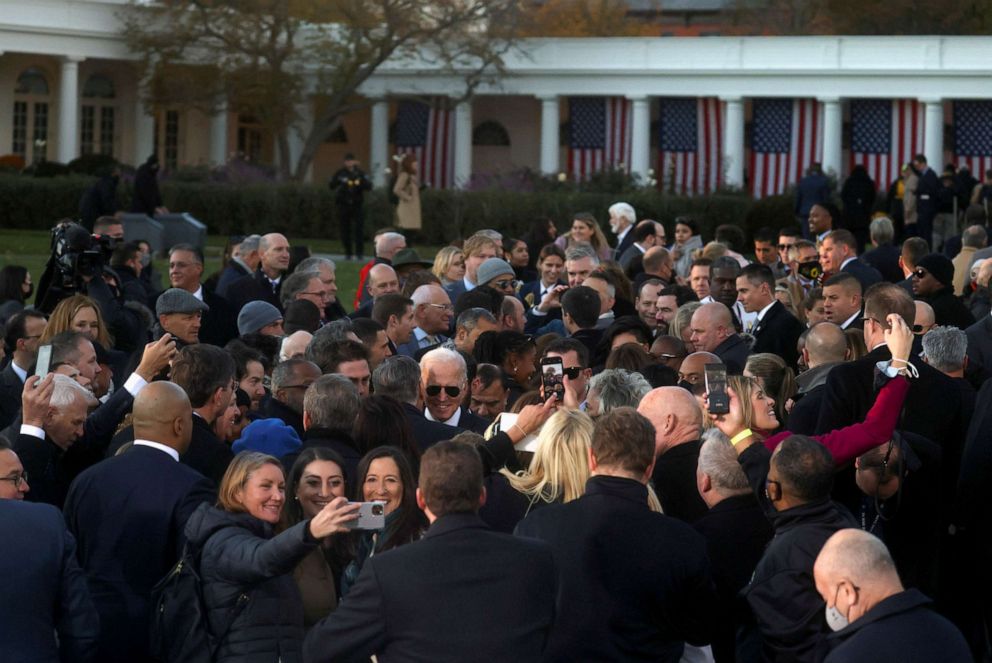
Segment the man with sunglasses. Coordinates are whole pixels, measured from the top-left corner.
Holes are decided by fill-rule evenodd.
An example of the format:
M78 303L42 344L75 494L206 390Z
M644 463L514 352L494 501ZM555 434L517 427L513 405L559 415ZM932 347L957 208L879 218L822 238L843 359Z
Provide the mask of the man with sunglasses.
M564 371L563 382L565 393L562 405L569 409L584 409L589 380L592 376L592 370L589 366L589 351L585 344L574 338L564 338L552 342L547 347L542 358L557 357L561 359Z
M975 320L968 309L954 293L953 285L954 267L952 261L942 254L931 253L920 260L912 274L912 285L915 296L929 304L933 309L936 324L942 326L953 326L964 329L974 324Z
M422 383L425 394L425 406L424 415L427 420L439 422L455 428L483 434L490 423L463 407L468 385L466 364L464 359L458 352L445 348L437 348L424 354L420 361Z
M454 310L448 295L440 285L432 283L419 286L412 294L413 310L415 326L408 342L397 345L395 353L415 358L418 351L445 343L449 338L443 334L450 329Z

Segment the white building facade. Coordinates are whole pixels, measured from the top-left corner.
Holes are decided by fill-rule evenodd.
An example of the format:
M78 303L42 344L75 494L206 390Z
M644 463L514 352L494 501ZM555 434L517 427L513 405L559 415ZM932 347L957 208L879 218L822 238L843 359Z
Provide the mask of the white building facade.
M472 100L453 109L453 181L465 185L472 175L528 168L550 174L563 171L567 153L568 97L621 97L630 101L630 170L644 176L657 164L659 99L680 97L718 98L722 104L720 142L724 183L733 186L745 185L754 98L798 98L818 100L824 169L843 175L850 168L850 103L859 99L913 99L923 104L923 151L934 166L953 159L953 101L992 100L992 37L709 37L528 40L506 58L506 77L480 88ZM149 113L142 102L136 61L119 36L117 14L127 6L125 0L0 2L0 155L16 155L29 164L41 158L65 163L82 154L103 153L135 166L156 151L168 167L223 164L236 152L264 162L273 159L272 142L250 118L223 111L210 117L193 109L171 108ZM338 167L344 154L352 151L382 183L394 147L390 135L399 99L409 95L458 97L463 91L461 80L409 63L388 63L362 88L371 105L345 117L340 131L323 144L311 170L313 180L323 181Z

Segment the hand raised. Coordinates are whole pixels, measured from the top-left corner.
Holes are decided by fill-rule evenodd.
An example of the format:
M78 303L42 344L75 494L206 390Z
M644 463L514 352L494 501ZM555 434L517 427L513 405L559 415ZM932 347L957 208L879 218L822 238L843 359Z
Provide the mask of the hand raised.
M361 504L356 502L351 504L345 497L337 497L329 503L311 519L309 526L310 531L313 537L319 539L338 533L349 531L346 523L357 519Z

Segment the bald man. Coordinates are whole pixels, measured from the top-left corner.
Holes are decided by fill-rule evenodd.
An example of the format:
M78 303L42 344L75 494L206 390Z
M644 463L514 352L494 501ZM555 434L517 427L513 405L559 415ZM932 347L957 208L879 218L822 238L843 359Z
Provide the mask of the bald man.
M690 340L696 350L716 354L726 366L729 374L742 375L750 351L747 344L735 330L732 313L723 303L713 302L701 306L693 315L691 322L691 335Z
M371 318L372 310L376 299L385 294L400 293L400 282L396 271L389 264L376 264L369 270L366 282L366 291L370 294L370 299L349 315L352 319L361 318Z
M151 382L136 396L133 409L134 444L117 455L90 467L72 483L64 508L66 523L78 542L78 559L89 580L92 597L101 618L97 660L123 662L149 659L148 618L150 611L150 590L177 561L184 543L184 530L187 519L200 504L213 502L217 497L210 481L178 460L188 447L193 427L191 405L184 391L172 382Z
M665 514L690 523L707 513L707 506L699 494L696 484L696 470L701 442L702 422L702 412L694 397L686 390L678 386L657 388L649 392L641 401L636 410L651 422L655 430L655 451L656 459L652 480L656 492Z
M802 351L803 362L809 369L797 376L798 393L794 398L794 404L790 412L788 422L788 430L797 433L809 435L814 434L825 391L825 385L828 373L836 366L850 358L844 331L836 324L829 322L819 322L806 332L805 344Z
M950 621L930 610L931 600L917 589L904 589L889 551L878 538L859 529L842 529L831 536L820 551L813 568L816 589L826 604L825 621L835 633L827 639L831 651L823 663L929 663L937 660L943 663L965 663L973 660L967 644L958 630Z
M930 331L936 325L935 317L935 313L932 307L928 303L914 299L914 304L916 312L915 323L913 330L914 334L921 337Z
M678 370L678 386L690 392L694 397L699 405L701 410L705 409L704 397L705 393L705 364L723 364L719 357L709 352L696 352L687 356L682 362Z
M268 233L261 237L258 248L260 259L259 266L254 274L243 276L232 283L227 290L237 313L248 302L258 300L269 302L280 310L284 311L280 297L282 282L290 263L290 245L286 237L279 233Z

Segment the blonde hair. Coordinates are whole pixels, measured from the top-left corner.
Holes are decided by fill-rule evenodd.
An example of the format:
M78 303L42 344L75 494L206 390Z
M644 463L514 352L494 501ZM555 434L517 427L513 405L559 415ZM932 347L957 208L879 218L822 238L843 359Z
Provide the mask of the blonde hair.
M742 420L742 430L752 428L755 420L755 412L752 399L755 389L762 389L754 378L737 375L727 375L728 388L736 394L740 403Z
M539 500L549 503L558 501L568 502L582 496L590 474L588 464L588 450L591 446L594 427L591 418L583 412L570 410L560 410L549 418L540 431L537 448L528 469L514 474L504 468L501 472L508 480L512 487L530 498L531 504Z
M694 312L702 306L701 302L696 301L692 302L687 302L677 309L675 317L669 327L668 335L682 340L683 330L689 326Z
M99 306L94 300L84 295L77 294L60 301L52 312L45 330L39 339L39 345L48 344L52 338L63 332L73 331L72 323L75 316L82 309L88 307L94 309L98 324L97 342L105 348L108 349L113 347L113 341L108 331Z
M219 485L217 507L229 512L245 512L244 506L237 498L238 492L244 488L253 473L266 465L273 465L283 470L281 462L273 456L259 452L243 451L235 456L228 467Z
M748 357L745 368L749 373L762 380L766 394L774 398L776 415L781 423L787 420L788 412L786 408L786 402L794 396L798 390L794 372L779 355L771 353L758 353Z
M439 250L435 257L433 265L431 270L433 274L443 281L446 277L446 275L458 255L465 255L461 248L453 246L446 246Z

